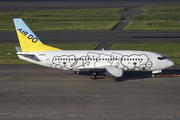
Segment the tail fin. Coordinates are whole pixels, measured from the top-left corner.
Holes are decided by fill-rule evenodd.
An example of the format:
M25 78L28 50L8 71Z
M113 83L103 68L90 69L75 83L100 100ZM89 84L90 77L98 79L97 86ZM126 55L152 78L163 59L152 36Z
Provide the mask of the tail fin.
M18 18L14 18L14 20L13 18L17 34L21 48L22 52L40 51L49 51L62 50L60 49L59 49L45 45L44 45L39 39L31 30L25 23L22 19Z

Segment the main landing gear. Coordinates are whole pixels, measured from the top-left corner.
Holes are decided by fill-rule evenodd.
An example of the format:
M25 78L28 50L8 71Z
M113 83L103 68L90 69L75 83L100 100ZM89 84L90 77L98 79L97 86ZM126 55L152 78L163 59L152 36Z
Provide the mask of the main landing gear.
M91 79L96 79L97 75L96 71L95 73L94 71L91 76Z

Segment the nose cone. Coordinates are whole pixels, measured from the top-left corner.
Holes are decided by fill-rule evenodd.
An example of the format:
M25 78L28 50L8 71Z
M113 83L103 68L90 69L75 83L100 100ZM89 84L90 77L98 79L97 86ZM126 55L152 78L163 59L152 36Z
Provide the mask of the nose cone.
M172 61L168 59L167 66L167 67L171 67L174 66L175 63Z

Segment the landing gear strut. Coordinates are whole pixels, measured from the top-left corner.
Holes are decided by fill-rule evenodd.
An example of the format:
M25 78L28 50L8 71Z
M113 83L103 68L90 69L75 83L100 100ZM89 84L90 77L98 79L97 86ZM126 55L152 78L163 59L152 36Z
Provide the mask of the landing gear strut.
M97 73L95 72L93 72L92 76L91 74L91 79L96 79Z

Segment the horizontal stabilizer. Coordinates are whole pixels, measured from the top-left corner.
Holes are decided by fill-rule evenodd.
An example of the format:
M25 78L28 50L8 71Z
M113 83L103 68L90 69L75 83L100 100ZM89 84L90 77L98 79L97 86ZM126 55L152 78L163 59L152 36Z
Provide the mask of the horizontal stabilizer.
M19 55L27 58L28 59L35 60L36 61L40 61L38 57L37 58L35 54L32 54L28 52L17 52L16 55Z
M22 52L21 47L15 47L16 51L18 52Z
M17 52L16 56L17 55L21 55L26 56L36 56L33 54L25 53L21 52Z

